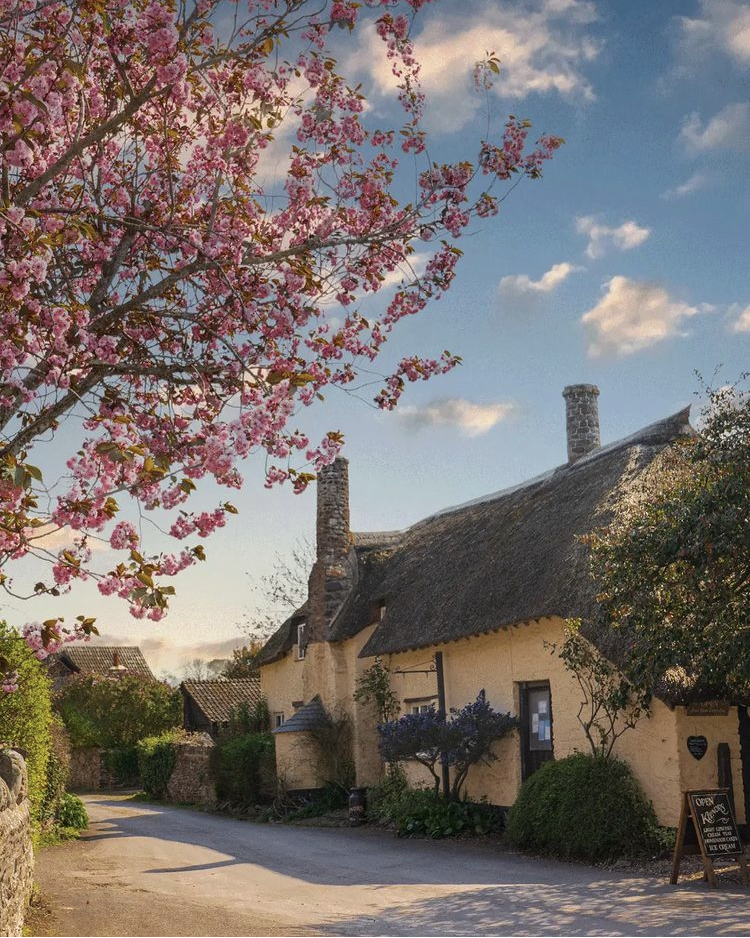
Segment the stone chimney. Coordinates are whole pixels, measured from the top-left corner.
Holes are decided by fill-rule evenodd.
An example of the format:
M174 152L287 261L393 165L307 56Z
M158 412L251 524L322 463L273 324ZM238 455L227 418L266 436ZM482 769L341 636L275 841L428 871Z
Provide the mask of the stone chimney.
M353 573L349 557L353 542L350 530L348 468L348 460L338 456L335 461L318 473L317 490L316 561L309 581L308 592L309 609L307 617L305 635L306 643L324 641L331 622L347 595L353 583Z
M579 384L566 387L563 392L566 403L566 420L568 463L573 463L600 446L600 434L597 398L600 392L597 386L589 384Z

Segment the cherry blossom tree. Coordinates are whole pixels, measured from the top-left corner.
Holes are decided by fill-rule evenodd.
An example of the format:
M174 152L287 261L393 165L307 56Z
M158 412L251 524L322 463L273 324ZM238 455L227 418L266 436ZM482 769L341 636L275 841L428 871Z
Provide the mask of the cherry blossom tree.
M430 162L420 121L423 104L411 32L423 0L241 0L0 0L0 565L2 586L14 592L10 563L32 552L50 562L50 572L31 592L59 594L80 579L96 576L100 592L126 598L135 617L162 618L174 589L164 581L204 557L200 542L236 511L228 500L207 511L189 510L190 497L208 477L232 491L242 484L237 463L250 454L265 454L268 486L289 480L298 492L334 457L343 441L335 431L316 442L304 434L302 414L329 386L349 388L375 359L398 323L449 288L461 252L454 243L471 222L497 213L502 183L535 176L562 141L545 135L527 152L528 123L511 117L496 140L478 140L472 158L448 166ZM365 19L374 23L396 79L401 127L379 127L367 113L363 91L347 80L336 62ZM439 359L408 355L383 380L374 398L379 408L394 408L406 384L450 370L459 359L446 351ZM116 518L123 496L135 497L141 509L169 515L169 532L186 546L173 552L148 555L134 524ZM83 428L80 441L52 481L32 462L33 447L58 436L62 424ZM73 628L57 620L27 627L27 639L41 656L77 633L94 631L93 621L82 616ZM264 183L263 156L289 138L285 176L273 193ZM362 297L376 293L400 271L403 279L376 319L367 320L357 308ZM90 552L93 537L104 538L117 557L109 570L94 572ZM399 164L408 156L412 201L397 199ZM476 87L485 89L498 63L490 54L476 69ZM408 272L415 244L432 255L419 277ZM69 537L62 548L49 548L51 530Z

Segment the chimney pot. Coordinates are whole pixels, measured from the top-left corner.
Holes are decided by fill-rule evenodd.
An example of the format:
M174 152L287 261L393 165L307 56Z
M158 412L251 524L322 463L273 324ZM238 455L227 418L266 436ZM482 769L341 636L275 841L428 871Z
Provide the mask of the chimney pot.
M588 384L578 384L565 387L563 393L566 403L566 420L568 463L573 463L600 446L600 434L597 398L600 392L596 385Z

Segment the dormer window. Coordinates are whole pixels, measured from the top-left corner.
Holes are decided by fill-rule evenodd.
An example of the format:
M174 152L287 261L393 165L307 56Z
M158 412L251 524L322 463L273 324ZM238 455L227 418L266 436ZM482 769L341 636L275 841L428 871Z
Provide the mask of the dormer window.
M297 624L297 660L303 660L306 654L305 633L305 623L304 622Z

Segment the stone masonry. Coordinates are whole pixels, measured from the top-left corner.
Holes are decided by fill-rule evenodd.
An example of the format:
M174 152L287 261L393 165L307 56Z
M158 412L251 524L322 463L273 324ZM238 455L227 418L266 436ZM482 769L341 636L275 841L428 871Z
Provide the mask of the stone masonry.
M563 392L566 403L566 419L568 462L573 463L600 446L600 434L597 398L600 392L597 386L589 384L579 384L566 387Z
M211 767L211 755L215 744L207 733L197 733L186 737L176 743L176 762L167 786L167 794L170 801L177 803L197 804L212 808L216 803L213 773Z
M317 490L316 559L310 578L308 589L309 602L306 630L306 643L325 641L327 629L336 612L347 595L353 581L353 569L350 555L353 542L350 530L349 503L348 460L339 456L332 464L322 469L318 475Z
M0 937L20 936L22 932L25 906L32 886L33 858L27 776L24 759L16 751L4 750L0 752Z

